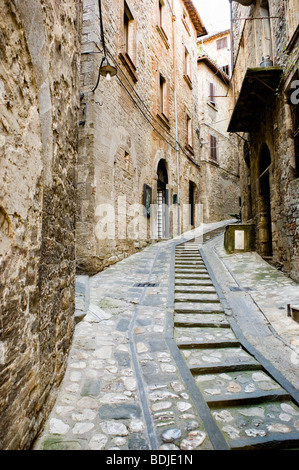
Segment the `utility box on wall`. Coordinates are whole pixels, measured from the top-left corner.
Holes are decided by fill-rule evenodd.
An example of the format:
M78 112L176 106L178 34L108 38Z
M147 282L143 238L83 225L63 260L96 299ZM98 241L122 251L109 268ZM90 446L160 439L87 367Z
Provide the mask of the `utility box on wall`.
M224 239L224 246L225 250L229 253L244 252L255 251L255 225L251 224L231 224L226 227Z

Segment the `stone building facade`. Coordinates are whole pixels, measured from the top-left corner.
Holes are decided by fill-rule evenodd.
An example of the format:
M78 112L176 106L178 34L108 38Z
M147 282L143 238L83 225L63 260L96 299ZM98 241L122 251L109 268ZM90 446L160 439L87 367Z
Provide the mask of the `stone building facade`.
M16 450L29 448L53 404L57 388L63 376L74 325L75 241L75 168L77 152L77 129L79 105L78 68L79 51L78 46L79 5L76 0L57 1L47 0L15 1L1 0L0 37L0 98L1 102L0 131L0 383L0 449Z
M234 106L228 130L237 133L240 137L239 144L241 159L242 200L242 211L243 221L255 224L256 232L256 248L261 255L271 261L294 279L299 281L299 208L298 105L298 66L299 52L298 41L299 6L297 0L288 0L283 2L276 0L242 0L231 3L233 21L234 67L232 80L234 88Z
M214 222L240 215L240 182L239 159L238 137L228 133L227 128L233 103L229 77L218 64L203 47L200 40L198 64L199 93L198 97L200 150L201 172L201 199L203 203L203 217L205 222ZM218 35L213 35L214 39L209 39L209 49L212 53L217 51L216 41L219 40ZM231 55L229 51L222 63L226 63Z
M93 0L83 0L81 80L81 112L79 138L77 228L77 243L78 271L92 274L121 259L152 242L179 234L200 223L201 215L195 210L200 201L199 140L196 131L198 127L198 113L197 38L206 33L200 17L191 0L168 1L164 0L129 0L125 1L107 0L100 2ZM107 64L105 56L118 73L108 81L99 75L99 66ZM101 9L102 27L98 17Z
M206 36L202 38L198 41L199 47L199 52L201 48L210 56L221 70L229 76L231 75L231 36L229 28L228 30L216 32Z

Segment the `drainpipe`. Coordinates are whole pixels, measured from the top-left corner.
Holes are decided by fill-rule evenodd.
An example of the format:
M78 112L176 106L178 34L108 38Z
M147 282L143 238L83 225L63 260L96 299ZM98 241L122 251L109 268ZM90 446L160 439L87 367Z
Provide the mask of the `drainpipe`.
M270 15L269 10L267 5L264 6L261 1L261 15L264 19L263 21L262 19L263 27L263 55L262 59L263 61L261 64L262 66L264 61L266 66L273 65L273 62L271 60L272 55L271 44L271 36L270 19Z
M177 108L176 89L174 92L175 118L175 124L176 144L176 156L177 176L177 205L178 225L178 237L181 233L180 224L180 183L179 162L179 156L178 135L178 127L177 112Z
M172 12L172 24L173 46L173 53L174 75L174 96L175 118L175 124L176 146L176 159L177 181L177 203L178 231L177 235L180 236L181 232L180 211L180 181L179 160L179 156L178 133L178 127L177 106L176 83L176 60L175 33L175 29L174 25L176 18L174 12L174 0L172 0L172 4L171 8Z
M230 37L231 57L231 74L230 79L231 77L231 82L233 97L233 101L235 104L235 95L234 88L235 90L233 78L234 66L234 47L233 28L233 15L232 0L229 0L230 4Z

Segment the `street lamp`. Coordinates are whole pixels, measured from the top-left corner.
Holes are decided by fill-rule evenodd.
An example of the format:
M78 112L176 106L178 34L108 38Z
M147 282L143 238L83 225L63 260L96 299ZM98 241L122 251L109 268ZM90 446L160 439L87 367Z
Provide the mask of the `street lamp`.
M100 66L99 70L99 74L104 77L105 77L107 81L111 81L111 77L115 76L117 74L117 70L116 67L112 66L109 62L106 56L102 60L101 66ZM105 66L104 63L104 62L106 62Z

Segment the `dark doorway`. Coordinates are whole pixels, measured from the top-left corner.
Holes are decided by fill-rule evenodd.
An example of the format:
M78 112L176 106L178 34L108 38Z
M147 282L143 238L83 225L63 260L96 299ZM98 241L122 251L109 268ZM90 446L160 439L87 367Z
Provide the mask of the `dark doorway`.
M244 143L244 158L246 166L246 179L247 187L245 203L245 214L242 214L244 219L248 221L249 220L251 220L253 216L252 211L252 199L251 178L250 157L250 149L249 144L246 140Z
M157 171L157 225L158 238L168 238L169 234L169 199L167 186L168 184L168 175L165 162L164 160L160 160Z
M272 257L272 227L271 212L270 179L270 174L269 174L271 163L271 159L270 152L267 145L263 145L260 155L259 170L259 229L260 251L261 256L266 257Z
M189 183L189 204L190 224L193 229L195 225L195 185L191 180Z

